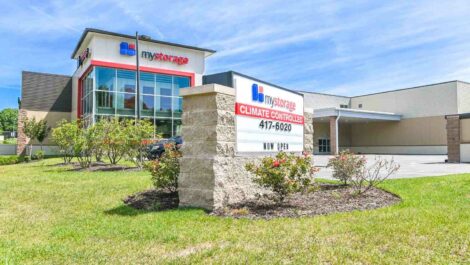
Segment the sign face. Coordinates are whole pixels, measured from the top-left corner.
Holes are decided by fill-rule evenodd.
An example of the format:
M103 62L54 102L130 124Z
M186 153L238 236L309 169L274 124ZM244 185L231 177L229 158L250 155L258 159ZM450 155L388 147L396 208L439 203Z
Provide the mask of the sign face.
M283 151L290 152L303 152L303 146L304 120L303 95L269 85L233 73L233 83L236 90L236 102L235 106L236 120L236 144L237 152L242 153L263 153Z
M141 57L147 59L151 61L160 61L171 62L179 65L183 65L189 63L189 59L186 57L171 55L156 52L142 51L141 53ZM131 56L135 56L136 54L136 49L135 44L125 42L121 42L120 45L120 54L122 55Z

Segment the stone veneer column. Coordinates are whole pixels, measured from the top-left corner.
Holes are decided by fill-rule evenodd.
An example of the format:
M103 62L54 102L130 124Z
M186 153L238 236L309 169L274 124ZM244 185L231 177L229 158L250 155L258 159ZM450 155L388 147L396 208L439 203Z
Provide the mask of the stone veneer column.
M330 154L336 155L337 154L336 149L336 118L338 117L334 116L330 116L332 117L329 117L330 125Z
M183 97L182 135L184 142L182 149L183 156L180 161L181 168L178 183L180 206L201 207L210 210L223 207L230 204L253 198L259 193L266 193L267 191L252 183L250 174L244 168L246 163L259 161L262 156L236 156L235 135L235 89L215 84L211 84L180 90ZM305 118L304 134L305 151L313 151L313 114L307 114Z
M448 158L448 162L459 163L460 161L460 119L459 115L454 115L450 116L446 116L447 123L446 127L447 133L447 138Z
M24 120L27 116L27 111L23 109L20 109L18 115L18 122L17 141L17 152L16 150L17 155L24 155L26 150L27 142L28 144L28 139L24 132L23 127L24 129Z

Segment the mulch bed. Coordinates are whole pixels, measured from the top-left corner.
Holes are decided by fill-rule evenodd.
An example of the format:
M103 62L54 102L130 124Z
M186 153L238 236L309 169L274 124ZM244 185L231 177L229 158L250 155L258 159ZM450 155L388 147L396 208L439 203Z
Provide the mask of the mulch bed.
M281 204L277 204L265 197L260 197L259 199L248 201L213 211L211 215L227 217L257 219L271 219L281 217L296 217L322 215L333 213L346 212L357 210L367 210L379 208L395 204L401 201L399 197L393 194L378 188L371 188L367 193L353 197L353 189L348 186L329 184L320 184L319 190L314 192L306 193L296 193L289 197ZM129 196L123 200L125 204L136 209L152 211L158 211L178 208L179 200L177 192L169 192L151 189L146 191L140 192Z
M348 212L356 210L370 210L395 204L401 201L399 197L393 194L378 188L372 188L365 194L354 196L352 188L348 186L327 184L320 184L320 190L314 192L302 194L300 193L294 194L288 198L281 204L274 203L273 201L263 197L257 200L248 201L217 210L212 213L213 215L239 218L260 219L270 219L280 217L296 217L322 215L341 212Z
M125 204L136 209L147 210L165 210L177 208L179 203L179 198L177 192L167 192L159 190L153 189L141 192L129 196L123 200Z
M139 171L140 169L136 167L131 167L119 165L115 165L107 163L101 162L93 162L89 168L81 168L79 163L77 162L73 162L73 163L68 164L73 166L73 168L69 170L74 171L92 171L90 172L99 171Z

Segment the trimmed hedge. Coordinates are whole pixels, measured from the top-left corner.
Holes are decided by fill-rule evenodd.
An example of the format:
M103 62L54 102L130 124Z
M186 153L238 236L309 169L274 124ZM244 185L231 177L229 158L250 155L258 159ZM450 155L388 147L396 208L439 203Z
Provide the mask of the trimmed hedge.
M22 156L12 155L10 156L0 156L0 165L10 165L19 163L25 160L24 159Z

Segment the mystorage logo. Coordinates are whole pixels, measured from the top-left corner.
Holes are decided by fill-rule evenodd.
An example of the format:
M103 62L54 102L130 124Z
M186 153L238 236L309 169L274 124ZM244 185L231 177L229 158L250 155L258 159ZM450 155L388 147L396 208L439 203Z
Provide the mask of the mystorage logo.
M121 55L134 56L136 55L136 51L135 44L131 44L126 42L121 42L120 45L120 53Z
M294 111L296 109L296 105L295 102L277 97L279 96L265 95L265 94L263 86L259 86L255 82L252 86L252 101L262 103L270 107L271 108L278 107L276 108L286 109L290 112Z
M257 86L259 85L254 83L252 86L252 100L258 102L263 103L264 101L264 88L261 86Z

